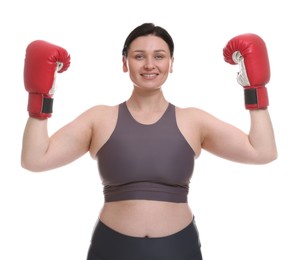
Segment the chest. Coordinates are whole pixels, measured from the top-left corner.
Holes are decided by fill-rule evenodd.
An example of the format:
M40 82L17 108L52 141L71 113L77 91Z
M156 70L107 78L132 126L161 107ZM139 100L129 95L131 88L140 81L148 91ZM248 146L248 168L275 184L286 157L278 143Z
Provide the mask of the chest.
M174 185L184 185L188 183L193 171L194 163L194 152L178 128L173 110L156 123L151 125L145 125L137 123L126 115L120 115L117 124L113 133L109 139L97 154L98 166L101 177L105 185L119 185L131 182L149 181L169 184Z
M119 185L131 182L149 181L170 184L172 185L179 184L187 185L192 174L194 165L194 154L192 150L181 135L171 134L165 132L161 133L155 133L144 131L137 133L130 131L123 133L114 133L107 143L98 154L98 166L101 177L105 185Z

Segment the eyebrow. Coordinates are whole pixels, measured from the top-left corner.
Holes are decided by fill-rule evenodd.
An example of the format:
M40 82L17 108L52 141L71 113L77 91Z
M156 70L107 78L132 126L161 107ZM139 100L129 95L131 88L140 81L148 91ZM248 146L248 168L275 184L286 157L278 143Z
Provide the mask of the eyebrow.
M168 51L161 49L157 49L159 50L154 50L154 52L162 52L166 53ZM146 52L143 50L135 50L132 52Z

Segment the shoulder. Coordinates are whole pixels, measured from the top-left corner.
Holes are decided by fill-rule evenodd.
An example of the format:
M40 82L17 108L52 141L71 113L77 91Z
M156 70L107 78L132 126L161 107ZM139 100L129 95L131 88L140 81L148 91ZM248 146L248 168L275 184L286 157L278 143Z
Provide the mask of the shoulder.
M188 126L200 131L201 134L204 135L212 129L214 128L218 128L223 122L213 115L206 111L202 109L194 107L187 107L183 108L179 107L176 106L176 119L178 123L179 124Z
M71 124L74 126L77 125L81 127L79 128L86 128L93 129L93 131L95 127L102 127L107 124L112 124L116 121L118 114L118 105L109 106L107 105L97 105L92 107L91 107L83 112L74 119Z
M118 105L98 105L91 107L85 111L79 116L81 117L88 118L88 119L93 121L94 119L98 120L99 119L104 119L102 118L117 116L118 112L118 106L120 105L116 104Z
M114 111L117 111L119 106L118 104L116 105L96 105L90 108L85 112L89 113L110 113Z
M118 115L118 110L119 104L110 106L106 105L97 105L90 108L81 115L84 119L84 123L89 124L92 132L92 136L90 146L90 153L93 158L95 158L97 152L108 139L112 133L115 127L117 121Z
M185 120L194 120L195 122L200 121L206 120L208 118L213 116L204 110L196 107L181 107L175 106L176 113L177 117L180 117Z
M181 132L192 148L195 151L196 157L199 156L201 149L201 145L205 135L206 130L206 123L208 120L209 114L203 110L199 108L193 107L183 107L185 108L175 106L176 116L177 125Z

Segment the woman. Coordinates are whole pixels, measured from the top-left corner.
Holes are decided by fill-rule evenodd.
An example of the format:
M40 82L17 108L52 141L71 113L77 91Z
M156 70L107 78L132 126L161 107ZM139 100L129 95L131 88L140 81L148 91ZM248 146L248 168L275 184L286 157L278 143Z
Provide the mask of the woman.
M267 108L268 100L265 84L269 81L270 72L266 49L255 35L243 35L239 37L246 45L234 45L239 39L232 39L224 50L225 60L230 63L239 63L241 68L238 77L239 83L245 87L245 107L250 110L251 122L251 131L247 134L237 128L220 120L198 108L179 108L170 103L163 94L162 87L173 69L174 55L174 44L171 37L166 30L148 22L135 28L126 39L123 49L123 71L128 72L133 85L132 93L126 101L116 106L99 105L91 108L49 137L47 129L47 120L51 115L55 73L65 71L70 64L70 57L63 48L44 42L38 41L28 45L25 63L24 75L25 87L29 93L28 110L30 115L24 133L21 166L32 171L44 171L63 166L77 159L88 152L98 161L98 167L103 182L105 203L102 208L97 225L94 231L87 260L114 259L144 260L148 259L195 260L202 259L199 238L193 214L187 202L188 187L193 171L194 161L204 149L223 158L242 163L257 164L268 163L276 159L277 153L272 125ZM245 52L247 43L252 43L254 55L241 56L241 49ZM251 60L262 59L255 65ZM44 57L51 57L50 64ZM36 55L40 53L47 55Z

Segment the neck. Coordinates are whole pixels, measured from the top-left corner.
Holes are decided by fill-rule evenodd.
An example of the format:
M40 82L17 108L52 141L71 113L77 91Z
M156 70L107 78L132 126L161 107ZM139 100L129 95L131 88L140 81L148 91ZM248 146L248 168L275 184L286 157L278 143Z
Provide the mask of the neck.
M143 93L141 93L135 90L134 90L132 94L128 100L126 101L128 107L133 110L138 110L138 111L142 110L153 111L163 110L168 105L168 101L165 98L161 90L153 92L147 93L149 92Z

